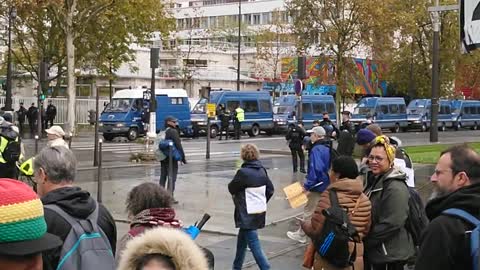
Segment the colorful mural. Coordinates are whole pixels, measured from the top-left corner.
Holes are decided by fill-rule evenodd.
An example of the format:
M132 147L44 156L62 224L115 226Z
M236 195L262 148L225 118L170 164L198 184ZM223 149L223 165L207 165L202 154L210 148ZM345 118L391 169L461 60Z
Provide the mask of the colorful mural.
M354 71L348 74L347 85L347 89L351 92L357 94L378 94L383 95L386 91L386 82L381 79L381 75L384 70L384 66L371 60L365 59L352 58L351 61L352 66L355 66ZM336 88L335 71L335 64L333 59L326 57L307 57L306 66L307 73L306 86L306 91L314 93L327 94L327 92L334 93ZM297 57L282 58L282 68L281 79L287 84L291 83L297 76Z

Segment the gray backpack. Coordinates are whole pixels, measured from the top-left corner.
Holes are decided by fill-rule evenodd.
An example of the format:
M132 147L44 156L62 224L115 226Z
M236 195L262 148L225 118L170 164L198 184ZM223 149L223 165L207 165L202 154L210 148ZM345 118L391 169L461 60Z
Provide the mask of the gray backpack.
M44 206L60 215L63 218L71 225L71 229L63 243L57 268L57 270L89 270L94 269L111 270L115 270L115 262L111 247L108 239L97 223L98 219L99 207L96 202L96 207L93 213L86 219L78 219L69 215L57 205L50 204Z

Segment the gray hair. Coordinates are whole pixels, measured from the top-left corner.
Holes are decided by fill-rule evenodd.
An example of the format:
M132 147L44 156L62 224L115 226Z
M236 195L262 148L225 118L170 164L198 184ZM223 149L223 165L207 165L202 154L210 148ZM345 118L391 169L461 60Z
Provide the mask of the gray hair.
M64 181L69 182L73 182L75 179L77 167L77 161L73 152L69 149L63 146L52 146L50 147L46 147L40 151L40 153L35 157L34 162L34 168L35 172L42 168L45 172L48 177L49 181L55 184L58 184Z

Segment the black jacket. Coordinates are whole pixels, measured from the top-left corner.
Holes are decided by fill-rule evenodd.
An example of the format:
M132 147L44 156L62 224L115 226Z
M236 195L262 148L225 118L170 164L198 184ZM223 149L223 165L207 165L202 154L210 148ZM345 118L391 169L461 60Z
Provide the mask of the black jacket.
M372 206L372 223L370 231L364 239L365 245L365 255L370 263L375 264L382 264L402 261L406 261L414 255L414 246L412 237L407 231L405 226L409 211L409 192L406 183L406 174L395 167L379 177L367 172L367 181L368 185L364 192L370 199Z
M87 191L82 190L78 187L66 187L54 190L46 194L41 200L44 205L51 204L55 204L72 216L79 218L87 218L95 209L95 204L94 200ZM59 237L64 241L71 229L71 225L55 212L45 208L44 210L44 214L47 225L47 231ZM99 204L99 213L98 224L108 238L113 252L116 250L116 241L117 235L115 221L106 208L103 205ZM53 270L57 267L61 250L61 247L49 251L43 252L43 260L44 270Z
M248 214L247 207L246 194L250 192L252 187L253 188L265 186L265 196L267 201L271 198L274 192L274 188L272 183L268 176L266 171L260 161L251 161L243 163L241 168L237 172L233 179L228 186L229 191L233 196L235 207L234 217L237 228L248 229L256 229L263 228L265 225L266 212L255 214Z
M46 115L48 119L54 119L56 117L57 111L56 107L52 104L49 104L47 107L46 111Z
M27 111L22 105L16 113L17 113L17 118L20 123L24 123L25 121L25 119L27 115Z
M289 147L292 149L301 149L305 135L306 135L305 130L297 125L296 124L293 128L289 129L285 137L288 142L289 140Z
M180 152L182 159L183 162L186 163L185 154L181 143L180 136L176 128L172 127L170 127L166 129L165 134L165 139L173 141L174 145L179 152Z
M426 213L431 222L428 226L423 235L417 260L415 270L422 270L431 269L440 270L471 269L473 260L470 255L470 235L464 232L474 229L473 225L463 221L459 218L440 214L445 210L451 208L458 208L465 211L480 219L480 184L475 184L460 189L445 196L439 197L432 200L426 205Z
M29 108L27 112L27 117L30 123L31 122L35 122L37 120L38 116L38 108L34 106L33 106L29 107Z

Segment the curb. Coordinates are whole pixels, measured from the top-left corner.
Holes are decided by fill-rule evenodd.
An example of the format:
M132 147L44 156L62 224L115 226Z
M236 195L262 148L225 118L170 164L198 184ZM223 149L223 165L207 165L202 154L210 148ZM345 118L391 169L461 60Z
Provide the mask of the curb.
M150 163L144 163L140 164L127 164L111 166L107 166L103 167L102 165L102 169L113 169L126 168L145 167L152 167L157 166L160 164ZM81 167L76 170L79 171L83 171L94 170L98 170L98 167L94 166L90 166L92 167Z
M286 150L282 150L266 149L259 149L260 153L265 154L271 154L282 155L286 155L290 156L291 154L291 152Z

